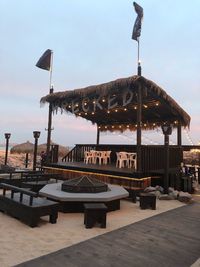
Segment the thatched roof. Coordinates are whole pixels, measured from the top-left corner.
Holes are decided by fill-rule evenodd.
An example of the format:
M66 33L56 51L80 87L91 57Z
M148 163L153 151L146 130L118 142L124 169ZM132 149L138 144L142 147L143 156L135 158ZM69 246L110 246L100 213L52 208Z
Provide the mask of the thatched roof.
M11 155L12 154L17 153L19 154L22 153L26 154L27 153L33 153L34 148L34 144L28 141L27 142L13 146L10 150Z
M61 145L59 145L58 151L58 155L61 157L65 156L69 151L69 150L68 148ZM41 154L42 151L45 151L46 153L47 146L46 142L45 144L42 144L38 145L37 152L39 154ZM51 141L51 145L57 145L56 143L52 142Z
M53 111L57 111L59 108L63 111L69 112L86 119L98 125L101 131L111 130L112 131L118 130L123 131L127 129L136 130L137 126L137 96L138 88L140 88L142 93L142 102L143 106L142 111L142 129L151 129L162 125L165 123L171 123L175 128L179 124L185 127L189 126L190 122L190 116L161 88L153 82L141 76L136 75L127 78L117 79L117 80L102 84L74 90L69 90L62 92L53 93L41 98L41 103L47 102L52 104Z

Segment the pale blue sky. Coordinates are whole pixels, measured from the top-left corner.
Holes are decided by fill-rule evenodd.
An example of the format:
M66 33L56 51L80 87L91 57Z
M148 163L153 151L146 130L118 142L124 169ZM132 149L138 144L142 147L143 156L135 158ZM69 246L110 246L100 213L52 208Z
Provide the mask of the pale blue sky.
M78 88L136 74L137 48L137 43L131 39L132 30L136 15L133 6L133 1L127 0L104 0L98 1L86 0L0 0L0 103L0 143L4 142L4 132L12 132L11 141L20 143L28 140L33 141L32 130L41 130L40 144L46 141L46 134L48 105L40 109L40 98L49 92L49 72L36 68L35 64L44 51L48 48L54 50L53 82L55 91ZM189 1L183 0L141 0L136 2L144 8L144 18L141 36L141 49L142 71L143 76L155 82L165 90L188 112L192 119L189 133L194 143L198 143L200 139L200 77L199 73L200 67L200 25L199 20L200 0ZM76 143L94 143L96 139L96 128L89 122L64 114L59 113L53 117L54 130L51 138L56 142L70 146ZM108 143L134 143L134 135L127 134L123 136L104 134L101 140ZM159 139L157 131L154 135L145 132L143 142L150 137L150 141ZM190 143L184 134L184 143Z

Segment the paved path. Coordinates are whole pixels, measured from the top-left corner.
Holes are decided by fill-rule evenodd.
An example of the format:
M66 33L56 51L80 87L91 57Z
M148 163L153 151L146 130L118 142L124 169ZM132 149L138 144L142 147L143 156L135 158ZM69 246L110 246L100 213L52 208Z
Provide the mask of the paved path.
M196 203L172 210L152 217L114 231L102 235L55 252L21 264L17 267L105 267L190 267L200 256L200 202ZM88 228L86 231L90 231Z

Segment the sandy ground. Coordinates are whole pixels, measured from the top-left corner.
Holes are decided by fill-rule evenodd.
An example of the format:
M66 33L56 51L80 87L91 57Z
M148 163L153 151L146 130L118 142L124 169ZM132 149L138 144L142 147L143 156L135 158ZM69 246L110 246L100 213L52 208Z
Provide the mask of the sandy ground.
M107 225L106 229L99 228L98 226L91 229L85 229L83 221L85 216L81 213L59 213L57 224L52 224L48 223L48 217L43 217L39 223L38 227L32 228L15 219L0 212L0 238L1 242L0 249L0 266L3 267L12 266L17 264L40 256L80 242L102 234L136 222L155 215L184 205L184 204L176 200L165 201L165 200L161 201L157 200L157 210L141 210L139 207L139 203L133 203L124 199L121 203L121 208L119 211L109 212L107 215Z
M38 227L34 228L31 228L18 220L4 214L0 212L0 238L1 242L0 247L0 267L9 267L34 258L38 257L91 238L119 228L172 209L183 206L184 204L176 200L166 201L161 201L157 200L157 210L141 210L138 203L135 204L129 201L123 200L121 203L121 208L119 211L109 212L107 216L107 226L105 230L98 227L95 227L91 229L85 229L83 221L85 216L81 213L68 213L70 214L59 213L57 224L52 224L48 223L48 217L43 217L40 222ZM25 154L8 154L8 165L15 167L23 168L24 166ZM0 150L0 164L4 164L5 155L5 151Z
M8 159L7 164L10 166L17 168L24 168L25 166L25 154L10 154L10 152L8 152ZM5 162L5 150L0 150L0 164L4 164ZM31 162L32 162L32 157L33 156L29 155L30 161ZM29 169L31 167L31 163L30 163L29 167L28 165Z

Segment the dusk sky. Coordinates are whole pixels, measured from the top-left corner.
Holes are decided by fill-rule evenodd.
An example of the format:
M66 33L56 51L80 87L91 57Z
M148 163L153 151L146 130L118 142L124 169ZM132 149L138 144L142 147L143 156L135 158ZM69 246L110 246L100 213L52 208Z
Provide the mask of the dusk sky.
M48 105L40 108L40 98L49 93L49 72L36 67L35 64L46 49L52 49L54 54L53 71L54 92L85 87L137 74L137 42L131 39L132 31L136 16L133 6L133 1L127 0L103 0L99 1L87 0L0 0L0 34L1 38L0 47L0 111L1 115L0 128L0 143L5 143L4 132L11 132L11 142L21 143L28 140L34 143L32 131L37 130L41 131L40 143L46 142L47 129ZM183 143L188 144L200 142L200 28L199 18L200 0L189 1L183 0L141 0L136 2L144 8L144 16L140 41L141 49L142 76L153 81L167 92L191 117L190 129L183 132ZM52 140L63 145L72 146L77 143L96 143L96 127L83 119L78 119L71 115L58 113L53 116L53 123ZM135 133L118 134L104 133L101 137L101 143L135 143ZM163 138L159 129L153 133L144 132L143 143L159 143ZM174 143L176 138L172 135L171 139Z

